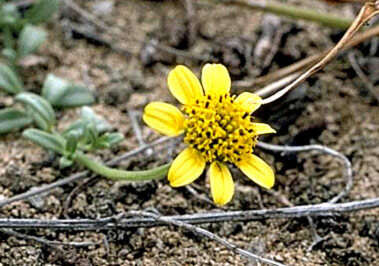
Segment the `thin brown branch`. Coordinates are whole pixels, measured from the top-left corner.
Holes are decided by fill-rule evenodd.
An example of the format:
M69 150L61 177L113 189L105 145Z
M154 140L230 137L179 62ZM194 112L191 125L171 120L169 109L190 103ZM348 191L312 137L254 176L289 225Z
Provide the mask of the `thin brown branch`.
M92 242L64 242L48 240L38 237L25 234L9 229L0 229L0 231L11 236L13 236L19 238L37 242L47 246L53 246L51 247L62 246L68 246L80 248L83 247L87 247L91 246L98 245L98 243Z
M370 92L375 98L378 103L379 103L379 90L374 86L366 75L361 68L358 63L353 52L351 52L348 54L348 58L352 67L358 76L362 81L364 85Z
M188 30L188 35L189 43L190 45L194 44L195 41L197 36L197 23L196 12L195 8L193 4L193 0L182 0L184 1L184 5L186 12L187 15L186 18Z
M202 195L195 190L191 185L189 185L185 187L190 194L195 198L202 202L204 202L211 205L211 206L216 208L220 208L220 207L216 205L213 201L206 196Z
M280 69L272 73L267 74L267 75L250 80L239 81L234 83L234 87L242 89L251 88L255 86L261 86L268 83L284 78L294 73L302 70L307 68L313 64L320 60L327 55L330 50L329 48L328 50L308 57L293 64L286 67ZM361 33L359 33L343 47L342 51L345 51L371 38L379 35L379 26L375 26ZM257 93L261 91L258 89Z
M372 2L366 2L360 11L353 23L346 32L342 38L328 53L321 61L314 65L308 70L299 77L293 82L284 88L273 95L269 97L264 99L262 103L267 104L277 100L283 96L291 90L295 88L303 82L307 78L320 70L328 63L343 49L352 38L357 31L368 21L374 16L378 14L379 10L376 5Z

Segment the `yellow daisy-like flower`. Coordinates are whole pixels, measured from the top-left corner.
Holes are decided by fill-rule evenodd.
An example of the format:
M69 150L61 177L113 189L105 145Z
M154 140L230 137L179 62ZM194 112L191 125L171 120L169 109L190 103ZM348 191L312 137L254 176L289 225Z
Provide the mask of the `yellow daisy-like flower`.
M207 64L202 68L201 82L187 67L179 65L168 74L168 87L173 96L183 105L182 112L175 106L161 102L152 102L145 107L143 119L148 126L161 133L168 136L176 136L184 134L184 142L189 146L179 154L173 162L168 173L168 179L172 187L178 187L190 184L202 174L207 164L210 164L209 172L211 191L214 202L219 205L224 205L232 199L234 192L234 183L227 164L232 162L251 180L263 187L270 188L274 185L275 178L272 169L260 158L252 154L259 135L276 132L269 125L262 123L255 123L251 114L260 107L262 101L259 96L245 91L237 97L230 95L231 80L227 70L222 64Z

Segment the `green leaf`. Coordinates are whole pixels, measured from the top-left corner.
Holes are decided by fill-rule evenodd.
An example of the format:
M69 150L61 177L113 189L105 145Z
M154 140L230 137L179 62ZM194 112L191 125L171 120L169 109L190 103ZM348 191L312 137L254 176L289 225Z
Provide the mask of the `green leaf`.
M2 55L6 58L11 62L12 62L12 63L16 61L17 57L17 55L16 51L10 48L7 48L3 49L1 53L2 53Z
M55 123L56 121L55 117L55 113L49 102L37 95L32 93L25 92L18 94L15 98L16 100L25 104L30 111L30 113L37 125L42 129L46 131L50 131Z
M54 105L60 107L76 107L85 105L89 105L93 103L95 99L91 92L88 88L80 86L75 85L71 85L67 87L66 88L65 92L62 98L57 101Z
M79 148L83 149L104 148L113 144L109 143L102 143L105 141L113 142L116 138L107 139L109 138L100 135L104 132L108 131L112 129L110 125L101 117L95 114L91 108L87 107L82 107L81 114L81 118L73 123L63 132L63 136L67 139L70 134L74 133L78 135ZM98 148L97 145L101 145Z
M83 135L86 125L82 120L78 120L71 124L70 124L68 128L64 130L65 131L61 134L65 137L69 136L70 133L74 131L75 131L81 136Z
M78 142L81 136L80 132L78 131L71 131L66 137L66 146L65 148L66 154L70 155L74 154L77 148Z
M0 24L2 24L8 26L12 26L16 24L20 18L20 14L18 11L16 6L12 3L8 3L4 4L0 4Z
M69 85L67 81L52 74L48 74L44 82L42 90L42 96L46 99L52 104L53 104L61 98L64 93L65 87Z
M13 130L22 128L32 123L33 121L31 117L30 117L25 113L19 110L12 108L5 108L7 109L0 110L0 134L8 133L12 131Z
M29 23L36 24L47 21L59 8L59 0L41 0L34 4L33 7L26 12L25 16Z
M36 51L40 46L46 39L47 37L47 33L43 30L42 29L32 25L28 24L22 30L19 37L18 42L18 54L19 58L21 58Z
M94 101L94 97L89 89L84 87L71 84L65 80L62 79L51 74L49 74L45 80L42 92L43 97L47 99L52 105L59 107L75 107L79 106L92 104Z
M23 85L16 72L9 67L9 66L2 64L0 64L0 89L4 89L7 92L12 94L16 94L22 91L23 91Z
M36 129L27 129L22 133L23 137L27 139L48 150L50 150L60 154L63 155L65 150L66 142L63 137L57 134L52 134Z
M59 167L62 169L69 167L73 164L73 161L65 157L61 157L59 161Z
M112 129L111 125L104 119L95 113L90 107L84 106L81 110L81 120L86 123L93 123L96 127L96 129L98 133L102 133L108 131Z
M109 148L119 143L124 140L124 136L120 133L107 133L105 134L99 138L98 139L95 146L96 149L105 148Z
M88 142L92 144L95 143L99 135L99 132L98 132L96 127L94 123L88 123L86 126L85 132L85 136L84 136Z

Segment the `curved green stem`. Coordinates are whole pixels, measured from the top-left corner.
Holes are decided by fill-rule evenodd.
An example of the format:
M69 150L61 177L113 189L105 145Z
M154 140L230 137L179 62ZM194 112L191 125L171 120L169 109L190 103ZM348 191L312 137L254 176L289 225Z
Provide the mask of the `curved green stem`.
M100 163L95 161L87 156L81 152L77 151L74 158L75 161L96 173L107 178L118 181L124 180L131 181L141 181L156 180L164 178L166 176L171 163L163 165L159 167L153 169L141 171L128 171L110 168Z
M269 1L247 0L226 0L222 1L218 0L205 0L205 2L217 3L217 4L221 3L240 6L253 9L261 10L267 12L289 17L295 19L302 19L316 22L325 26L327 26L342 29L346 29L353 23L353 19L343 17L328 13L315 11L311 9L302 8L284 3L282 4L275 1Z

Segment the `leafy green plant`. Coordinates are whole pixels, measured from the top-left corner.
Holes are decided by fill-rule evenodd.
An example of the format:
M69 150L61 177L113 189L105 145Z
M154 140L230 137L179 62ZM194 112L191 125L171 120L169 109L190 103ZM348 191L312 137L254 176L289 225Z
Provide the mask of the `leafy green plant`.
M39 0L29 9L23 14L19 11L15 3L7 1L0 1L0 27L3 37L4 47L2 51L2 55L14 64L20 59L36 51L45 40L46 40L47 34L44 30L36 26L37 25L48 20L59 8L59 0Z
M111 128L108 122L93 112L91 108L87 107L83 107L81 111L81 117L70 125L61 133L53 131L49 132L38 129L26 129L23 133L23 137L48 150L56 153L61 156L59 161L62 168L69 167L75 162L80 164L98 174L114 180L121 180L140 181L158 179L164 178L166 176L170 163L153 169L142 171L127 171L110 168L92 159L85 154L87 152L92 152L99 149L107 149L121 142L124 138L122 134L109 132Z
M19 11L14 3L8 1L0 0L0 32L3 42L1 53L5 62L0 62L0 88L7 93L15 96L15 101L22 104L23 111L12 107L0 110L0 135L14 130L24 128L34 123L38 128L26 129L23 133L24 137L43 147L60 155L60 167L67 167L76 162L99 174L115 180L132 180L136 181L158 179L166 176L169 164L153 169L145 171L127 171L112 169L97 162L86 156L84 152L90 152L100 149L110 148L123 140L123 134L108 132L112 129L105 120L97 115L88 107L82 107L81 117L62 132L55 131L56 117L53 107L75 107L94 103L94 97L88 88L71 83L52 74L48 74L43 84L41 96L26 91L18 70L20 60L35 52L47 38L47 33L37 25L48 20L59 7L59 0L39 0L23 14Z
M35 129L28 129L23 132L23 136L29 139L47 149L62 155L60 162L61 167L66 167L71 165L77 151L87 152L88 151L94 151L100 149L110 148L122 141L124 138L122 134L109 132L112 128L106 120L94 113L92 109L88 107L82 107L81 112L81 117L70 125L61 133L53 130L45 130L45 128L39 127L43 130ZM23 98L29 97L27 102L29 105L32 100L29 94L24 96ZM46 112L40 116L41 118L50 115Z
M91 104L95 101L94 97L88 88L74 84L50 74L46 77L42 90L42 97L36 94L25 91L23 83L17 73L12 67L0 64L0 90L2 89L6 92L15 96L15 101L23 104L26 110L22 111L12 108L6 108L0 111L0 134L8 133L14 130L22 128L29 125L34 122L38 128L49 132L55 124L55 115L53 107L65 108L66 107L74 107Z
M0 0L0 34L2 35L3 45L1 52L4 60L0 61L0 89L11 95L15 95L15 100L24 104L25 110L19 110L12 107L0 110L0 134L4 134L28 126L34 122L38 128L50 132L55 123L55 115L52 106L60 108L74 107L92 104L94 101L94 97L89 89L83 86L77 85L49 73L44 82L42 90L42 97L27 92L18 71L18 62L23 58L37 51L41 44L47 40L47 33L37 25L48 20L59 8L59 0L42 0L38 1L33 5L23 14L18 10L16 4L10 1Z

